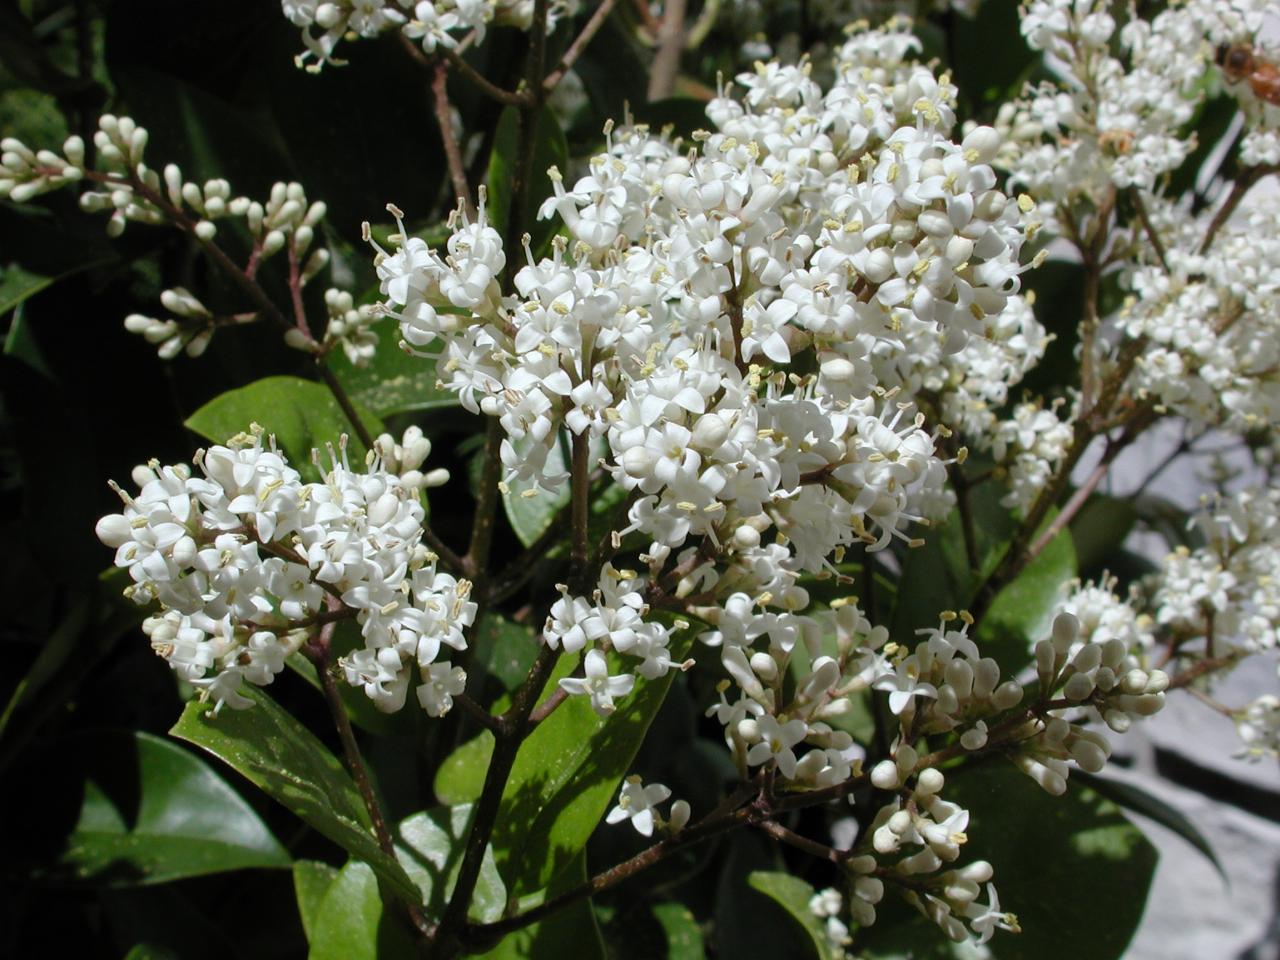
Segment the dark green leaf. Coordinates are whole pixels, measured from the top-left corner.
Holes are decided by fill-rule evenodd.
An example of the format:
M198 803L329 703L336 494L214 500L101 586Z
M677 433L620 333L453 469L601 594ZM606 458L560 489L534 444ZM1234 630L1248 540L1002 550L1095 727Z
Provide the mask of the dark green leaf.
M247 710L224 710L214 716L208 704L190 703L170 733L213 753L333 842L373 867L399 896L414 903L418 892L400 865L379 848L357 789L337 759L311 733L260 690L250 687L245 692L255 703Z
M652 914L661 925L667 937L666 954L668 960L705 960L705 954L700 927L691 911L682 904L674 902L656 904L652 905Z
M500 869L510 891L517 896L546 887L583 848L611 802L675 676L673 671L656 681L637 680L635 691L618 705L616 712L606 718L596 715L587 697L571 696L544 720L521 746L505 790L493 838ZM672 643L672 659L682 659L692 640L691 630Z
M181 878L255 867L275 868L288 867L292 861L251 807L200 759L172 743L145 733L97 735L78 744L77 759L84 764L83 801L77 822L51 876L114 885L161 883Z
M610 960L652 960L657 957L666 960L706 960L701 931L694 915L685 904L678 902L647 903L643 901L626 901L615 911L607 912L598 906L596 912L602 923L602 931Z
M567 960L605 960L606 952L590 898L580 898L543 920L508 935L492 949L476 956L489 960ZM539 895L523 900L523 907L527 909L577 886L587 879L585 854L579 853L551 886Z
M207 439L219 444L247 430L252 422L259 423L277 442L293 466L306 476L315 477L317 472L311 462L312 449L321 449L322 464L327 462L325 443L337 444L344 433L349 437L348 456L351 463L361 464L366 451L338 404L322 384L290 376L272 376L223 394L203 406L187 419L185 426ZM381 432L381 422L362 411L362 418L373 436Z
M993 864L1002 909L1015 914L1023 931L1016 935L998 932L986 946L996 960L1119 960L1140 922L1158 857L1156 850L1110 801L1074 783L1063 797L1051 797L1008 763L994 762L949 773L943 796L971 811L962 862L983 859ZM880 922L863 933L859 943L874 957L955 957L942 934L912 910L893 910L887 903Z
M556 166L562 175L567 175L568 150L561 124L553 110L545 106L538 116L536 140L530 173L530 187L525 192L525 207L520 213L520 222L532 238L531 247L537 254L560 227L560 219L535 220L541 202L554 194L551 180L547 174L549 168ZM518 111L513 106L503 110L499 120L489 164L487 180L489 221L505 236L520 144ZM507 251L508 258L522 255L517 251Z
M811 943L814 955L821 960L831 960L832 955L822 924L809 910L808 905L815 892L812 886L804 881L785 872L773 871L755 871L748 876L750 886L766 895L783 908L787 914L803 931Z
M347 863L330 886L319 906L310 941L309 960L412 960L418 953L409 933L401 923L386 911L380 895L377 875L363 862L354 860Z
M433 786L436 797L441 803L451 805L469 803L479 800L494 746L494 735L488 731L484 731L457 748L440 764L435 777Z
M533 629L527 626L516 624L496 614L490 614L483 619L473 636L474 662L483 666L486 673L498 681L504 691L510 691L519 685L528 673L537 654L538 642Z
M548 493L535 486L532 481L516 480L511 482L503 496L505 512L516 535L525 546L532 544L550 526L557 515L570 501L569 483L564 483L556 493ZM569 454L566 439L563 435L547 456L546 474L569 473ZM518 455L524 455L532 444L532 439L527 436L512 443Z
M1072 520L1069 527L1077 556L1079 569L1082 573L1104 567L1121 546L1136 522L1137 515L1130 501L1095 493Z
M716 889L715 914L715 937L719 955L725 957L765 957L810 958L816 955L810 935L795 924L783 920L774 901L751 884L749 878L760 871L779 872L785 868L774 842L756 831L741 831L730 835L727 844L728 851Z
M310 860L298 860L293 865L294 890L300 918L308 942L314 941L314 933L320 913L320 907L327 892L339 874L338 869L322 862Z
M399 347L401 336L398 321L390 317L375 324L379 340L377 353L365 367L354 367L339 348L330 355L330 366L355 403L382 418L399 413L434 409L458 405L457 395L438 386L435 360L408 354ZM427 348L428 353L439 349L439 343Z
M997 596L978 626L976 637L983 655L996 658L1006 673L1015 673L1033 660L1033 644L1048 634L1054 616L1064 598L1064 589L1077 575L1076 557L1070 533L1064 530L1059 532L1037 557L1010 583ZM1045 521L1052 522L1055 511Z
M397 852L402 865L421 893L429 916L441 916L454 887L472 820L473 807L468 805L440 807L413 815L399 824ZM506 892L494 861L492 849L486 848L468 914L473 921L492 922L502 917L506 903Z
M1207 858L1226 882L1227 876L1220 861L1208 841L1192 821L1178 810L1135 784L1073 770L1072 779L1088 787L1101 796L1131 811L1147 818L1171 830L1190 844Z

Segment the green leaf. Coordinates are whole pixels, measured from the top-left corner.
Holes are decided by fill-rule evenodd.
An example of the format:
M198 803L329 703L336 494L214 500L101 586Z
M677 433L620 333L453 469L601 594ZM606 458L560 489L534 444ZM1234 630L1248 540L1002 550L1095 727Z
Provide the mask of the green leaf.
M320 861L308 860L299 860L293 864L293 876L295 893L300 919L308 942L314 942L314 933L320 914L320 908L326 894L339 874L338 869Z
M748 878L749 886L769 897L786 911L787 915L800 927L807 936L813 949L813 954L820 960L832 960L832 953L821 922L809 910L808 905L815 892L810 884L785 872L775 871L753 871Z
M572 695L542 722L521 746L504 792L493 840L500 870L512 895L527 894L547 886L585 845L612 800L675 676L674 670L658 680L637 679L636 688L608 718L597 716L586 697ZM681 660L692 641L692 631L687 631L672 643L672 659Z
M996 960L1120 960L1141 920L1159 854L1138 829L1125 818L1116 805L1074 782L1064 797L1052 797L1009 764L994 762L949 772L944 797L971 811L962 863L983 859L993 864L1002 909L1016 914L1023 932L1016 935L998 932L986 946ZM872 957L955 957L943 934L909 908L893 909L887 896L879 922L860 934L860 943Z
M83 771L83 799L79 817L55 866L49 872L51 877L116 886L161 883L177 879L248 868L280 868L289 866L292 859L245 800L197 757L170 742L143 732L100 734L81 740L75 756Z
M410 960L419 955L408 931L394 916L386 912L380 895L377 876L366 863L354 859L344 867L330 886L319 906L310 941L309 960Z
M514 623L496 614L490 614L485 617L474 633L472 641L474 663L482 665L485 672L497 681L503 691L510 691L518 687L527 675L536 657L539 646L535 632L531 627Z
M994 657L1006 672L1014 673L1033 660L1033 644L1048 634L1055 613L1064 598L1064 588L1077 574L1076 556L1070 531L1062 530L1030 564L998 594L977 628L976 639L983 655ZM1056 510L1045 521L1052 522Z
M560 121L551 108L545 106L539 113L529 189L525 191L525 208L520 214L520 223L532 238L531 245L535 254L539 253L559 228L559 219L536 220L537 210L544 199L553 195L554 189L546 170L555 165L563 175L567 173L568 149ZM487 179L489 221L505 236L519 151L519 110L507 106L499 119L489 164ZM508 256L520 256L519 251L509 251Z
M570 495L569 483L564 483L556 493L549 493L535 486L533 480L512 480L503 494L504 509L514 531L523 545L529 546L550 526L558 513L569 503ZM570 457L566 432L562 431L558 441L547 455L546 474L568 474ZM517 456L525 456L535 441L527 435L513 443Z
M669 960L705 960L705 951L703 946L701 930L692 912L683 904L675 902L653 904L652 913L662 927L666 935L666 955Z
M1116 554L1137 520L1137 515L1131 501L1094 493L1072 520L1069 527L1078 559L1078 567L1082 574L1106 566L1110 558Z
M750 884L750 876L759 871L780 872L785 867L775 842L756 831L740 831L727 837L727 851L715 890L715 942L722 957L765 957L808 958L814 955L810 936L793 923L782 922L771 899Z
M1178 810L1147 791L1134 784L1073 770L1071 775L1073 780L1087 786L1099 795L1123 807L1149 819L1171 830L1190 844L1207 858L1225 882L1228 878L1219 859L1208 841L1192 821Z
M893 614L891 633L899 643L915 644L917 630L936 627L941 611L966 609L972 604L975 593L1000 562L1016 533L1017 524L1009 509L999 503L1005 492L1000 484L989 481L970 491L973 566L959 510L953 510L946 522L930 532L923 545L908 552ZM1076 576L1077 567L1070 535L1066 531L1059 533L1032 563L999 593L978 626L975 636L984 655L995 657L1006 671L1015 671L1030 662L1033 642L1043 634L1062 595L1062 587ZM1051 523L1057 512L1051 512L1044 525Z
M255 703L249 710L224 710L214 717L208 704L190 703L170 733L213 753L351 855L371 865L396 894L410 902L417 902L417 890L399 863L379 848L357 789L337 759L307 729L260 690L250 687L245 692Z
M373 325L379 340L376 354L365 367L353 366L340 348L329 355L329 365L356 404L382 418L395 414L457 406L459 402L455 393L437 386L436 361L423 357L411 355L400 348L401 335L398 321L390 317ZM435 352L440 348L438 343L425 348L425 352Z
M568 956L575 960L605 960L607 955L591 900L584 897L570 903L560 910L539 922L509 934L490 950L478 955L488 960L564 960ZM587 878L585 853L580 852L550 887L524 904L528 908L581 885Z
M316 477L318 472L311 462L312 449L324 450L325 443L337 444L344 433L349 437L348 458L353 465L362 463L366 450L333 396L322 384L290 376L273 376L222 394L206 404L188 418L184 425L212 442L221 443L247 430L254 421L272 435L293 466L306 476ZM369 432L375 436L383 429L379 420L360 410ZM322 452L322 463L328 455Z
M401 822L397 831L397 854L406 871L420 891L429 916L441 916L454 887L472 820L473 806L467 805L437 808L416 814ZM496 866L491 848L487 846L468 913L470 919L483 923L494 922L502 917L506 903L506 891Z
M610 960L651 960L656 957L672 960L706 960L701 931L695 916L683 902L650 903L631 899L621 903L616 911L607 911L597 905L596 912L603 924L602 931Z
M441 803L452 805L475 802L480 797L495 742L493 734L488 731L484 731L457 748L440 765L434 779L433 787L436 797Z

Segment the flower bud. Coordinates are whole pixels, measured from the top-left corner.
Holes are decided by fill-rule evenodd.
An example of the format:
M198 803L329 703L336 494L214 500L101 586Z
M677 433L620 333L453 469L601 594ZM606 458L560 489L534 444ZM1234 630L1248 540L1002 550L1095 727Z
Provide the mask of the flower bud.
M669 829L673 832L677 832L683 829L689 821L691 816L691 808L687 801L681 799L673 802L668 820Z
M970 131L964 138L962 142L962 149L968 154L971 150L976 156L976 161L988 165L995 157L1001 145L1001 136L996 130L989 126L979 126Z
M873 785L878 788L884 790L896 789L901 783L898 773L897 765L891 760L886 759L881 761L872 769L870 778Z

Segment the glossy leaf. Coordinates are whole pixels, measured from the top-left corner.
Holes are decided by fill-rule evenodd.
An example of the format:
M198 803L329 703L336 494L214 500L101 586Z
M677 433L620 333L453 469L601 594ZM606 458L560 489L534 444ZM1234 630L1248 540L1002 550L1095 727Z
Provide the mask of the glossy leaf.
M803 931L812 946L813 954L821 960L832 960L832 953L821 922L810 912L808 905L815 892L812 886L799 878L781 871L753 871L747 879L751 887L767 896L784 909L787 914Z
M555 194L547 170L554 166L567 175L568 150L561 123L552 109L544 106L538 117L535 147L530 169L530 185L525 194L525 207L520 214L523 231L530 233L532 249L538 253L560 227L559 217L544 220L536 220L539 207L544 199ZM489 165L487 180L489 221L505 237L520 142L518 112L515 107L506 107L499 118ZM507 252L508 258L523 255L517 250Z
M213 753L348 853L372 865L396 894L410 901L417 901L417 890L401 866L378 847L358 791L338 760L303 726L261 691L250 687L245 692L254 702L254 707L244 710L225 709L214 717L210 705L191 702L170 733Z
M486 960L568 960L606 960L607 954L590 898L581 898L570 903L544 920L509 934L487 952L475 955ZM522 902L526 909L578 886L587 879L585 854L579 853L548 889Z
M667 960L706 960L699 923L687 906L680 902L651 903L627 897L613 909L607 911L597 905L596 912L602 923L602 932L611 960L651 960L658 957Z
M326 894L339 874L338 869L320 861L308 860L299 860L294 863L293 868L294 890L300 918L308 942L314 941L314 933L320 914L320 908Z
M1007 673L1014 673L1032 661L1034 643L1048 634L1054 616L1065 596L1064 589L1077 575L1076 557L1071 534L1065 530L1058 533L1039 555L1010 583L998 594L977 628L976 638L983 656L993 656Z
M1072 520L1069 527L1077 555L1079 568L1082 574L1104 565L1118 551L1137 520L1136 512L1129 501L1095 493Z
M399 920L386 911L379 892L378 877L366 863L354 860L345 865L325 894L319 906L310 939L309 960L410 960L419 955L409 932Z
M147 884L240 869L289 867L291 859L247 802L200 759L175 744L147 733L100 734L66 747L73 766L81 765L83 798L79 816L56 865L49 872L50 877L109 885Z
M451 805L475 802L480 797L495 742L493 734L488 731L483 731L475 737L459 746L438 766L433 785L436 798L442 803Z
M430 916L442 915L456 881L466 840L470 832L473 808L469 805L440 807L413 815L401 822L397 830L397 854L406 871L418 888ZM469 911L470 920L490 923L502 917L506 903L506 891L496 866L491 848L486 848Z
M992 762L948 774L945 797L971 811L962 862L983 859L993 864L1002 909L1017 915L1022 931L1016 935L998 932L986 946L995 960L1120 960L1141 919L1158 857L1156 850L1114 804L1073 781L1064 797L1052 797L1006 762ZM910 909L892 907L887 896L881 920L860 935L860 943L873 958L956 957L942 933Z
M330 366L355 403L379 417L387 417L393 414L458 406L457 394L437 386L436 361L409 354L400 348L401 334L398 320L387 318L376 323L373 328L378 336L377 352L365 367L353 366L339 347L329 357ZM426 352L434 352L441 348L438 343L426 348Z
M327 463L326 443L337 445L342 434L348 436L348 457L351 464L362 465L365 451L352 426L327 388L319 383L290 376L273 376L222 394L199 409L187 419L185 426L212 442L224 443L231 437L248 430L251 423L258 423L273 436L293 467L305 476L315 478L318 474L310 459L313 448L321 450L322 463ZM361 411L362 418L372 435L381 432L381 421Z
M531 545L550 526L557 515L569 503L570 491L567 481L554 494L538 488L529 480L512 480L503 494L504 509L514 532L525 546ZM548 475L569 474L569 448L566 434L562 433L548 455L545 470ZM528 436L512 443L518 455L524 455L533 443Z
M608 718L597 716L586 697L572 695L541 723L520 748L503 796L493 840L499 867L510 891L517 896L546 887L582 849L609 806L675 676L674 671L655 681L637 680L635 689ZM682 659L693 638L688 631L672 643L672 659Z
M1169 829L1185 840L1206 857L1226 882L1227 876L1219 859L1209 842L1194 823L1180 811L1149 792L1134 784L1107 777L1089 774L1082 771L1072 770L1072 779L1088 787L1101 796L1131 811L1147 818Z

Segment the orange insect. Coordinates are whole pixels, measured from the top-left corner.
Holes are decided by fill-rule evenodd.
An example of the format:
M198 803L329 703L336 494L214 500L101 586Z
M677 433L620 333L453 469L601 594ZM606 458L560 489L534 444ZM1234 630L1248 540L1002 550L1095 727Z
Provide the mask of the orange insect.
M1233 85L1246 79L1256 99L1280 107L1280 66L1257 55L1251 45L1242 43L1218 48L1216 59L1227 81Z

